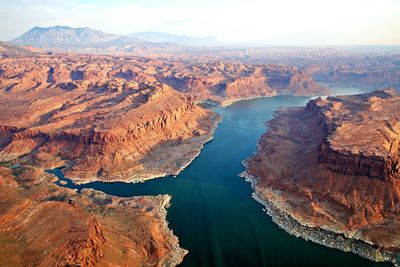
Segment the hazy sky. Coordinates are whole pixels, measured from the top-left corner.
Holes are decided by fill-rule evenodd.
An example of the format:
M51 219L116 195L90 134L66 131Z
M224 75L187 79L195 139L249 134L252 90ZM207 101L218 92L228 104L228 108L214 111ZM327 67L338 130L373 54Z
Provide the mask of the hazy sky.
M143 31L159 31L196 36L212 36L222 41L249 44L284 45L348 45L371 44L400 45L400 0L203 0L199 1L189 0L117 0L111 1L95 0L0 0L0 40L9 40L18 36L35 26L42 26L65 25L75 27L81 27L85 26L111 33L126 34Z

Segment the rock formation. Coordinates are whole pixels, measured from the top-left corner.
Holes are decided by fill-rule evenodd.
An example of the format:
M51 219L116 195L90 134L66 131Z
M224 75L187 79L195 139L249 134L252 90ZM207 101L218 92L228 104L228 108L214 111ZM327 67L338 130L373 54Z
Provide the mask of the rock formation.
M174 266L180 263L187 252L179 247L178 240L167 227L165 208L169 205L170 197L166 195L125 198L112 197L100 192L92 190L84 190L80 193L58 186L53 183L57 178L52 175L45 173L40 169L29 165L18 165L10 166L4 163L0 168L0 266L139 266Z
M327 246L353 252L371 260L397 262L400 249L400 165L399 161L400 115L400 96L393 90L384 90L362 95L321 98L310 101L305 108L298 108L283 110L269 123L269 131L260 138L258 153L246 162L247 169L245 176L252 181L255 192L255 198L265 204L274 221L288 232Z
M377 54L357 55L350 54L345 57L339 58L333 57L326 62L323 62L316 60L314 65L307 68L308 72L313 73L313 76L319 81L327 83L334 83L342 85L358 86L374 88L379 87L381 88L386 87L400 88L400 67L399 63L400 56L397 54L390 54L384 55Z
M327 93L327 89L315 83L307 74L296 68L276 65L252 65L224 63L179 62L140 58L119 58L108 56L89 56L58 55L16 59L3 59L0 63L0 124L2 137L0 149L0 161L9 161L24 156L46 168L51 168L66 165L65 173L76 182L82 183L95 180L112 181L136 181L171 174L176 174L198 154L202 144L211 138L213 128L218 120L216 115L197 106L195 102L212 101L225 105L237 100L281 94L311 95Z
M197 102L213 101L223 105L242 99L274 95L278 93L317 94L327 89L316 84L301 69L274 65L248 65L229 63L194 61L180 61L124 56L119 57L65 54L57 54L18 58L5 58L0 61L0 265L27 266L79 265L84 266L175 266L181 262L187 252L179 247L177 239L167 227L165 209L170 200L169 196L147 196L127 198L112 197L93 190L84 190L78 192L55 185L56 178L43 170L65 166L63 173L75 183L86 183L92 181L118 181L135 182L171 174L176 175L198 155L204 143L211 139L214 128L220 119L218 115L199 106Z
M300 68L280 65L260 65L236 63L216 62L203 62L205 63L187 64L177 63L166 71L159 72L158 76L160 80L170 85L177 90L187 94L197 101L210 101L218 103L222 105L227 105L238 100L271 96L279 94L288 94L308 96L321 95L325 95L329 93L329 89L316 83L309 74Z
M168 86L159 82L153 77L140 76L131 81L132 69L123 70L104 59L79 58L75 59L53 57L15 60L11 59L2 61L2 81L0 87L0 126L1 134L0 161L10 161L21 157L45 168L52 168L66 165L65 173L76 182L86 182L95 180L110 181L135 181L177 173L189 163L199 152L203 144L212 137L212 132L219 118L213 113L199 107L187 97Z
M354 85L369 86L393 86L400 87L400 70L392 69L380 69L376 70L358 69L335 69L321 75L323 80L327 82L346 84Z

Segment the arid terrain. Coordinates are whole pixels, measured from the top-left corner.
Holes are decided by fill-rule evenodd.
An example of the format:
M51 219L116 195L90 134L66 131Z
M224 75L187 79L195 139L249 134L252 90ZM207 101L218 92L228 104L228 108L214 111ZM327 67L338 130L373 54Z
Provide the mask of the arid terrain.
M398 262L400 233L400 160L399 140L400 126L400 97L396 91L388 89L360 95L320 98L310 101L305 108L293 108L280 111L268 125L269 131L260 138L257 154L245 162L247 170L244 175L251 181L255 192L253 196L267 207L268 212L276 223L290 233L321 244L346 251L351 251L359 255L375 261Z
M89 57L61 58L41 58L7 59L2 61L1 104L1 120L2 142L0 156L1 161L10 161L22 157L34 164L47 168L66 166L65 173L77 182L84 182L96 180L111 181L135 181L177 173L195 157L204 143L211 138L213 129L218 121L218 116L198 106L186 96L174 90L168 85L158 82L155 77L141 73L142 69L134 64L129 67L107 58L93 58Z
M329 2L314 0L236 0L232 1L160 0L127 0L105 1L83 0L0 0L0 267L176 267L365 267L400 266L400 0L338 0Z
M359 84L365 86L397 85L399 81L397 56L357 56L335 49L312 48L308 49L247 49L223 47L188 47L178 44L148 41L164 38L186 42L215 42L208 38L199 39L182 36L145 33L129 36L109 34L87 28L55 27L47 28L36 27L11 43L0 42L0 265L25 266L75 265L84 266L174 266L180 263L188 251L180 247L178 239L168 227L166 212L171 200L170 195L114 197L92 189L74 190L59 186L58 178L45 170L58 168L75 184L85 184L96 181L133 183L171 175L176 176L198 156L205 143L211 140L221 117L202 104L226 106L240 100L284 95L307 96L330 95L332 90L317 82ZM312 100L305 109L282 110L270 124L271 130L261 138L258 153L247 162L247 177L252 180L256 198L265 204L276 222L291 233L325 245L353 252L376 261L393 261L399 248L399 143L399 98L394 91L387 90L365 95ZM143 36L149 40L136 39Z
M0 109L0 121L2 136L0 156L1 161L10 161L19 158L47 168L67 166L64 170L68 177L80 183L96 180L109 181L136 181L177 173L196 156L204 143L209 140L219 119L217 115L198 106L198 102L211 102L225 105L237 100L283 94L309 95L326 94L330 90L319 85L297 68L271 65L250 65L227 63L189 63L138 58L118 58L106 56L86 56L60 55L28 58L9 58L1 60Z
M117 67L107 58L78 57L73 59L61 57L8 58L1 60L0 83L1 104L0 151L0 192L1 248L0 265L13 266L95 266L174 266L181 262L187 252L179 247L178 240L169 228L166 219L166 211L171 197L167 195L120 198L109 196L93 190L84 190L80 193L55 185L57 178L43 171L47 169L66 166L63 170L76 184L95 180L112 181L136 181L177 173L197 155L204 143L212 137L212 132L219 119L217 115L198 106L186 96L159 82L152 76L132 79L132 69L123 70Z
M176 266L187 252L179 247L178 240L167 227L165 208L169 205L170 196L166 195L125 198L112 197L97 191L86 189L78 192L55 185L56 178L44 170L63 167L62 172L76 184L94 181L116 181L135 182L168 175L176 175L198 155L204 143L212 138L213 131L220 119L218 115L197 104L203 102L225 105L241 99L264 97L279 94L311 95L326 94L330 90L318 84L300 68L276 65L260 65L206 61L180 61L130 56L103 56L68 54L44 54L38 51L6 44L0 62L0 174L1 206L0 215L2 223L0 232L3 263L18 266L36 265L43 266L60 264L90 266L128 265L133 266Z
M0 169L0 266L139 266L174 266L180 263L187 252L179 247L177 239L168 228L166 221L166 208L169 204L170 196L165 195L124 198L111 197L95 190L84 190L80 193L55 185L56 177L30 165L15 165L1 164Z

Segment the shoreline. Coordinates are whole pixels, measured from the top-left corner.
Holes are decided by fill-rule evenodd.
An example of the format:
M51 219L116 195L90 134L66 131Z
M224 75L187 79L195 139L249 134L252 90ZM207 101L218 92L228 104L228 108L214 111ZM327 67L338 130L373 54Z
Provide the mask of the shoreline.
M177 266L183 262L184 258L189 252L187 249L181 247L180 244L179 237L174 234L173 229L169 227L169 220L168 222L167 217L168 212L167 210L170 206L171 204L172 196L168 194L160 194L162 195L157 195L157 197L161 197L163 198L161 204L160 202L159 211L163 227L165 231L170 233L171 235L177 239L177 242L173 244L173 248L171 251L170 256L167 260L166 258L165 266Z
M241 163L246 169L238 175L251 184L252 191L252 198L265 207L264 211L269 215L274 223L280 228L284 230L289 234L320 245L345 252L350 252L363 258L376 262L385 262L390 263L397 267L400 267L400 255L394 252L380 248L376 245L366 240L359 239L356 234L350 235L346 232L337 232L326 227L322 226L313 226L309 225L301 218L297 218L288 212L275 201L263 194L257 186L259 178L249 172L248 165L252 157L260 153L262 135L256 145L256 150ZM281 112L292 108L283 108L285 109L275 110L273 117L274 119ZM272 121L269 120L264 123L268 127ZM275 192L270 190L272 194Z
M195 103L198 104L202 104L209 105L214 107L225 108L242 101L270 98L280 96L295 96L299 97L312 98L321 96L323 95L312 94L314 95L304 95L286 94L282 94L274 93L274 94L262 96L254 96L239 98L235 98L228 100L227 100L220 102L208 99L202 100Z
M244 180L250 183L253 190L252 198L261 204L265 207L265 211L271 218L274 223L280 228L284 230L289 234L302 239L330 248L339 250L345 252L350 252L366 259L376 262L385 262L392 263L395 267L399 267L400 265L399 259L396 258L396 254L386 251L381 250L376 246L371 245L361 240L346 237L342 234L340 234L330 231L324 229L311 227L304 225L289 214L282 210L256 190L257 178L247 172L247 159L242 163L246 170L239 174Z
M104 195L108 197L115 198L121 201L134 201L141 198L154 198L153 202L156 208L153 212L154 212L160 226L161 231L165 237L169 238L170 242L168 243L171 245L169 254L165 259L162 266L177 266L183 262L184 257L190 252L184 248L180 247L180 242L178 236L174 234L173 229L169 227L169 222L167 219L168 209L171 205L172 196L169 194L160 194L149 196L140 196L122 197L110 195L98 190L91 188L84 188L79 194L88 196L89 198L91 194L97 194Z
M214 131L217 129L218 125L222 120L222 117L218 114L216 112L212 122L213 126L209 133L204 137L207 137L196 150L193 151L193 156L184 164L179 168L173 171L156 174L151 174L151 172L147 173L150 175L141 174L143 175L134 177L134 173L130 174L126 174L123 176L129 176L130 178L126 180L116 179L103 180L95 178L96 177L85 179L72 179L64 175L64 178L62 179L53 173L52 174L56 176L59 180L65 180L69 181L74 185L83 185L95 182L111 183L115 183L120 182L130 184L143 183L149 180L171 176L175 177L179 175L185 169L199 156L202 150L207 143L213 140ZM67 166L61 166L50 169L64 168Z
M279 94L270 94L272 95L264 96L255 96L239 98L235 98L230 100L227 100L220 102L209 99L207 99L196 102L196 104L201 105L208 105L212 107L223 108L229 107L230 106L236 103L243 101L259 99L270 98L275 96L279 96Z

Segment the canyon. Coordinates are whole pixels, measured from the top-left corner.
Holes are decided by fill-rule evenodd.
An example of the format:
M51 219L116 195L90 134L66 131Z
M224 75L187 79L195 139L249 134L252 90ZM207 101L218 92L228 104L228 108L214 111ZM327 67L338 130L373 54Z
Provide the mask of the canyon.
M41 47L50 51L0 42L0 192L0 265L29 266L65 265L98 266L175 266L181 263L188 251L180 247L178 238L169 229L166 210L172 202L170 192L152 195L118 196L112 191L109 195L91 188L94 184L121 185L116 182L135 183L166 176L177 176L198 156L206 143L213 139L214 131L223 118L205 106L226 107L240 100L280 96L307 97L332 94L333 90L315 81L334 82L325 76L333 73L334 67L324 68L324 55L346 63L349 58L336 50L309 49L297 58L288 49L285 56L273 62L274 48L266 58L257 57L265 52L250 49L242 55L240 50L197 48L186 54L178 51L189 49L169 44L153 44L130 37L105 34L81 27L79 34L63 29L82 41L78 50L91 54L66 53L75 50L76 40L62 53L49 46L47 37L38 41ZM398 250L398 181L399 172L397 111L399 98L394 91L388 90L360 96L330 97L311 101L306 108L282 110L270 123L271 131L262 137L258 154L248 160L246 176L254 183L255 198L266 204L275 221L288 232L377 261L395 261ZM110 43L124 44L135 41L135 47L122 46L110 55L95 55L110 48ZM389 81L398 82L397 76L377 75L383 79L374 86ZM386 59L385 72L396 59ZM97 47L88 46L93 38L99 42ZM54 175L54 170L59 171L66 180ZM318 57L319 66L312 61Z
M293 235L330 247L355 253L361 256L377 262L386 261L398 264L400 229L399 189L400 183L399 144L400 96L393 88L359 95L319 98L309 101L305 108L289 108L280 110L268 124L269 131L260 138L257 153L244 162L247 170L242 175L251 182L254 190L254 198L264 205L276 224Z
M134 182L169 175L177 175L199 152L204 143L211 139L213 130L220 119L217 115L200 107L197 103L208 102L226 105L238 100L284 94L306 95L325 94L330 91L316 82L298 68L278 65L251 65L227 63L201 63L169 62L138 57L128 58L123 57L62 55L27 58L5 58L0 63L1 75L0 126L1 132L0 161L11 161L17 159L46 168L67 167L62 171L78 184L97 180L110 182L115 181Z
M172 197L164 194L154 196L116 197L91 189L74 190L63 187L63 182L46 170L58 169L76 184L84 184L96 181L108 182L139 182L158 177L177 175L197 156L205 143L212 139L214 129L221 119L219 115L201 106L203 102L221 105L228 105L238 100L290 93L298 95L311 95L329 92L327 88L316 83L299 68L275 65L259 65L206 61L184 61L128 56L102 56L71 54L44 54L39 50L4 45L3 57L0 61L0 219L2 223L0 234L2 252L0 265L31 266L65 265L98 266L122 265L137 266L176 266L188 252L180 247L178 239L167 226L166 211Z
M160 80L170 85L177 90L187 94L197 101L202 101L214 103L225 106L239 100L263 97L268 97L276 95L287 94L306 96L325 95L331 92L328 88L315 82L311 76L301 68L283 65L231 63L225 62L201 61L200 64L174 64L168 71L160 72L158 76Z
M2 94L0 115L2 140L0 156L0 161L11 161L17 159L28 162L46 169L65 166L64 172L77 182L81 183L95 180L110 181L120 180L133 182L177 173L197 155L203 144L212 137L212 131L219 119L218 116L198 106L188 98L165 84L159 82L152 76L139 77L135 80L131 79L132 70L113 70L113 63L99 65L103 59L92 60L88 58L66 61L62 58L4 60L1 87Z

